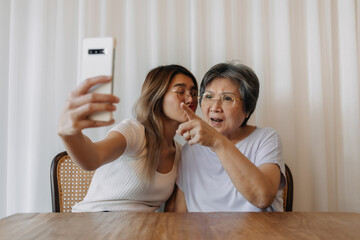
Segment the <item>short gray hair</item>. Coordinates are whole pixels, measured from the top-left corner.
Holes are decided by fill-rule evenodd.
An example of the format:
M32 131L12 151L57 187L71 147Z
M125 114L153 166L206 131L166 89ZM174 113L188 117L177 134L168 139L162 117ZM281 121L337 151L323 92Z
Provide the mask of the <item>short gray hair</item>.
M243 111L249 115L244 121L241 126L245 126L252 113L254 112L258 100L260 84L258 78L253 70L249 67L243 64L235 63L221 63L212 67L204 76L201 83L200 88L200 97L204 94L206 86L212 82L212 80L219 78L223 78L228 79L235 83L239 87L239 91L244 104L243 105ZM201 97L200 99L200 107L201 105Z

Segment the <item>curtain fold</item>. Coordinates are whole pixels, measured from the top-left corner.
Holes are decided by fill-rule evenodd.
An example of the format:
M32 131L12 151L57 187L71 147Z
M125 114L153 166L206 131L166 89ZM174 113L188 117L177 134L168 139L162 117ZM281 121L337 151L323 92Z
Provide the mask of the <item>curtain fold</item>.
M235 59L253 68L261 81L259 102L250 122L258 126L271 126L279 132L283 143L283 157L293 172L295 188L294 211L360 211L360 151L358 146L360 142L360 74L360 0L286 0L282 1L240 0L200 0L196 1L156 0L109 0L105 1L69 0L2 0L0 10L1 29L0 48L3 53L0 57L0 106L3 116L0 121L0 218L18 212L44 212L51 211L49 172L51 159L64 148L56 132L57 122L70 91L78 84L78 61L83 37L114 36L117 40L114 93L122 99L114 116L117 122L132 116L132 107L140 93L142 83L149 69L164 64L180 64L192 71L200 83L205 72L215 64ZM111 127L85 130L86 134L95 141L103 138Z
M0 218L6 216L6 210L7 200L6 196L7 188L7 182L6 178L7 174L7 159L8 145L7 141L8 135L8 131L7 127L8 123L8 91L9 83L8 85L9 73L9 61L10 25L10 2L6 1L6 2L1 3L0 18L0 28L2 32L0 39L0 52L3 54L0 54L0 110L3 114L0 118L0 193Z

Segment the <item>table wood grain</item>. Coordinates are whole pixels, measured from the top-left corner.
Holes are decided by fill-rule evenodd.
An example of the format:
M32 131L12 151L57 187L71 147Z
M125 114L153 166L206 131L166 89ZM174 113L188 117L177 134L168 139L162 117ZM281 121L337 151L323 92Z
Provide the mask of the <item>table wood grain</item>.
M0 220L0 239L118 239L219 239L223 240L232 239L323 239L329 240L334 239L360 239L360 214L356 213L308 213L296 212L274 213L149 213L117 212L105 212L101 213L32 213L16 214Z

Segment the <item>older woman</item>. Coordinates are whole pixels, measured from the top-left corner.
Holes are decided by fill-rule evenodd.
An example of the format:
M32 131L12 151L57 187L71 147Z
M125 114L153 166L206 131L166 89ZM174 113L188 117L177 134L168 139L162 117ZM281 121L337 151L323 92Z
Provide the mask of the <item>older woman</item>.
M183 136L187 142L183 147L177 182L178 187L176 199L176 211L204 212L219 211L282 211L282 189L285 185L284 163L281 157L281 146L278 134L271 128L261 128L247 124L248 120L255 109L259 93L259 81L253 70L246 66L222 63L214 66L205 74L200 87L200 104L204 121L198 117L185 105L180 104L190 120L181 124L176 132Z

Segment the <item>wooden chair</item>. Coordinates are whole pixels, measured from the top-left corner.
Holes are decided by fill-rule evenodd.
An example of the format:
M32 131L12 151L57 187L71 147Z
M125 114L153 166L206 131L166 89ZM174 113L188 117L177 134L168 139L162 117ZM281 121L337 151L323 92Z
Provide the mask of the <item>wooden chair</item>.
M76 163L72 161L69 155L65 151L56 155L51 164L51 169L50 173L51 181L52 209L53 212L71 212L72 206L81 201L85 196L87 192L91 182L94 172L95 171L86 171L79 167Z
M285 187L283 190L283 208L284 212L287 211L292 211L293 201L293 179L292 174L289 167L285 164L285 168L286 182L287 182Z

